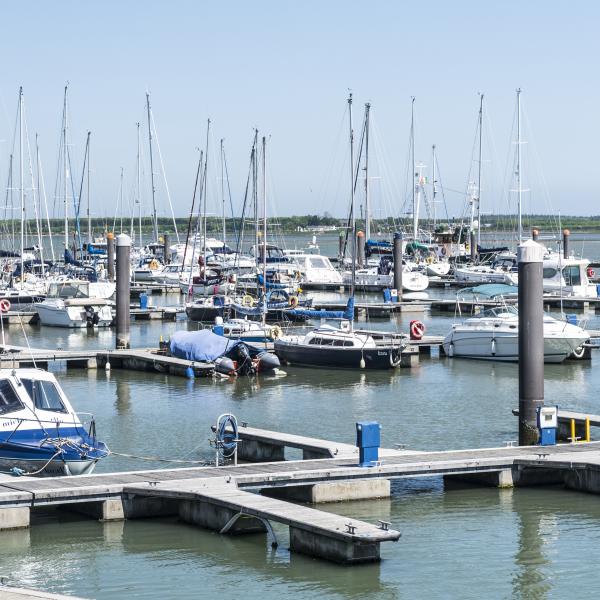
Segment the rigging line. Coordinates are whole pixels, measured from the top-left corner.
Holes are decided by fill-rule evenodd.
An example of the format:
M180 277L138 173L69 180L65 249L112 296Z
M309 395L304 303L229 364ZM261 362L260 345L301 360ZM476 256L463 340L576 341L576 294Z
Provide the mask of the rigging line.
M232 218L232 223L234 230L234 237L237 232L236 227L234 211L232 195L231 191L229 175L228 170L228 166L225 151L223 147L223 158L225 175L228 193Z
M38 165L38 171L40 178L40 183L42 194L44 200L44 204L47 226L48 234L49 238L52 261L55 262L55 255L50 220L45 183L41 158L41 154L39 148L37 134L36 137L36 152Z
M186 237L184 251L183 261L183 265L185 265L190 234L193 217L196 196L198 184L202 162L202 151L200 151L199 156L198 164L196 172L193 194L191 207L188 221ZM193 256L192 259L193 262Z
M160 146L159 139L156 127L153 113L151 110L150 114L154 131L154 135L158 152L161 169L163 176L164 183L170 210L173 222L175 234L176 234L177 243L180 243L180 240L173 207L172 203L167 179L163 161L162 154Z

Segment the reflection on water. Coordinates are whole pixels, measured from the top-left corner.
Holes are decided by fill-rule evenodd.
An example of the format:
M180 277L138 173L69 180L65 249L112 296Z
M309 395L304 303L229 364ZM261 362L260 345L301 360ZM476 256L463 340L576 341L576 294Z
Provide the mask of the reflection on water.
M0 534L0 575L8 574L14 583L95 598L157 598L221 595L226 591L243 589L245 596L279 600L284 596L350 598L491 597L543 598L566 596L583 586L590 595L600 586L588 576L600 559L600 506L596 497L553 489L500 490L473 488L445 491L440 478L395 481L391 500L332 504L320 508L372 522L382 518L403 532L400 542L382 546L383 563L349 570L288 553L287 527L275 526L281 545L273 552L263 535L224 537L171 519L102 523L54 510L35 516L34 528ZM117 453L189 460L213 460L207 441L210 426L222 412L232 412L251 425L353 443L357 420L379 420L385 447L401 442L413 449L442 449L500 445L516 438L517 423L510 410L518 405L518 366L435 357L423 357L418 368L391 372L289 368L285 377L189 380L156 373L94 370L82 371L53 367L77 410L95 414L99 436ZM547 401L575 409L599 413L600 376L591 362L545 366ZM38 327L27 328L30 345L51 348L113 348L114 331L69 331ZM149 321L132 325L133 346L156 346L161 335L166 338L177 328L197 326ZM165 463L113 455L99 464L98 472L165 467ZM446 333L453 318L426 314L422 317L431 333ZM378 323L377 327L406 331L411 315L399 315L391 321ZM25 344L21 329L9 326L10 344Z

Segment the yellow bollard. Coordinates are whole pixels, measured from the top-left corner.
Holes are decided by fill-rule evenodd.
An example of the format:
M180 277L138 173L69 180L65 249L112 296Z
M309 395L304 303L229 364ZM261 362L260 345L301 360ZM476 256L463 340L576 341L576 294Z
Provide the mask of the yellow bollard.
M586 416L585 425L585 440L586 442L590 442L591 440L590 427L590 418Z
M575 419L572 418L571 421L571 443L576 443L576 424Z

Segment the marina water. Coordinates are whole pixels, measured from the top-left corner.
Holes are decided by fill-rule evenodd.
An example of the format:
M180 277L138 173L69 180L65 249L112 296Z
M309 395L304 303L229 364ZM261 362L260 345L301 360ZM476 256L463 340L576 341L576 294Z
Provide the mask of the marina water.
M391 499L323 505L321 509L372 522L384 518L404 534L398 543L382 545L382 563L352 568L344 568L287 552L287 528L274 524L280 544L273 550L264 536L222 536L168 518L102 523L78 515L50 510L34 515L31 529L3 532L0 538L0 573L13 584L93 598L191 598L238 594L246 598L277 599L293 594L298 598L482 598L565 598L577 590L593 595L600 587L592 577L600 558L600 507L597 497L556 488L497 489L477 487L445 491L440 478L393 481ZM498 446L517 438L517 421L510 412L518 403L518 365L439 358L422 357L418 368L388 372L335 371L286 367L287 376L218 381L123 371L57 371L57 375L77 411L95 413L100 435L117 454L98 464L98 472L185 466L156 459L210 461L214 457L208 443L209 427L222 412L232 412L249 425L353 443L356 420L378 420L382 425L382 445L404 444L410 449L450 449ZM590 361L545 366L546 403L600 414L598 354ZM31 347L62 348L113 348L115 333L56 330L37 326L25 328ZM196 328L197 324L148 322L132 324L132 347L155 346L177 328ZM411 318L422 318L430 333L446 334L454 317L406 314L371 326L406 331ZM25 344L20 327L10 326L7 342ZM582 314L590 328L600 329L600 320L593 314ZM179 296L166 296L161 303L179 302ZM587 245L585 254L592 259L598 256ZM334 292L319 297L336 298Z

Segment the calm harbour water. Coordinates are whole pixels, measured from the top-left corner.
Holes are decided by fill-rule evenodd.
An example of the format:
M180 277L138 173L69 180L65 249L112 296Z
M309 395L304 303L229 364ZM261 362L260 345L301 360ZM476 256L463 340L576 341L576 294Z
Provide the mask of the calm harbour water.
M381 517L403 533L399 543L382 545L382 563L347 569L287 552L287 527L275 526L281 545L272 551L264 536L225 537L165 518L106 524L54 510L35 516L32 529L0 533L0 573L14 584L102 599L211 597L234 593L249 598L273 599L293 595L298 598L557 598L579 593L593 596L600 591L595 575L600 556L600 504L598 497L554 488L503 490L480 488L445 491L439 479L394 481L392 499L323 505L318 508L374 522ZM446 449L502 445L516 438L516 421L510 410L518 404L518 366L433 357L423 358L418 369L389 372L335 371L287 368L285 377L216 381L117 371L56 371L76 410L95 413L100 435L114 451L127 454L202 461L213 459L208 443L209 427L220 413L230 411L253 426L353 442L356 420L379 420L385 447L401 442L412 449ZM546 365L546 401L575 409L600 413L598 353L591 362ZM31 346L48 348L113 347L114 332L69 332L39 327L26 328ZM187 323L132 323L132 346L151 346ZM99 465L98 472L165 467L165 463L111 456ZM430 333L446 333L454 317L423 315ZM373 323L374 327L407 330L410 313L389 322ZM23 333L12 325L7 332L9 343L23 344ZM591 312L588 326L600 329L598 318ZM177 295L162 300L177 303Z

